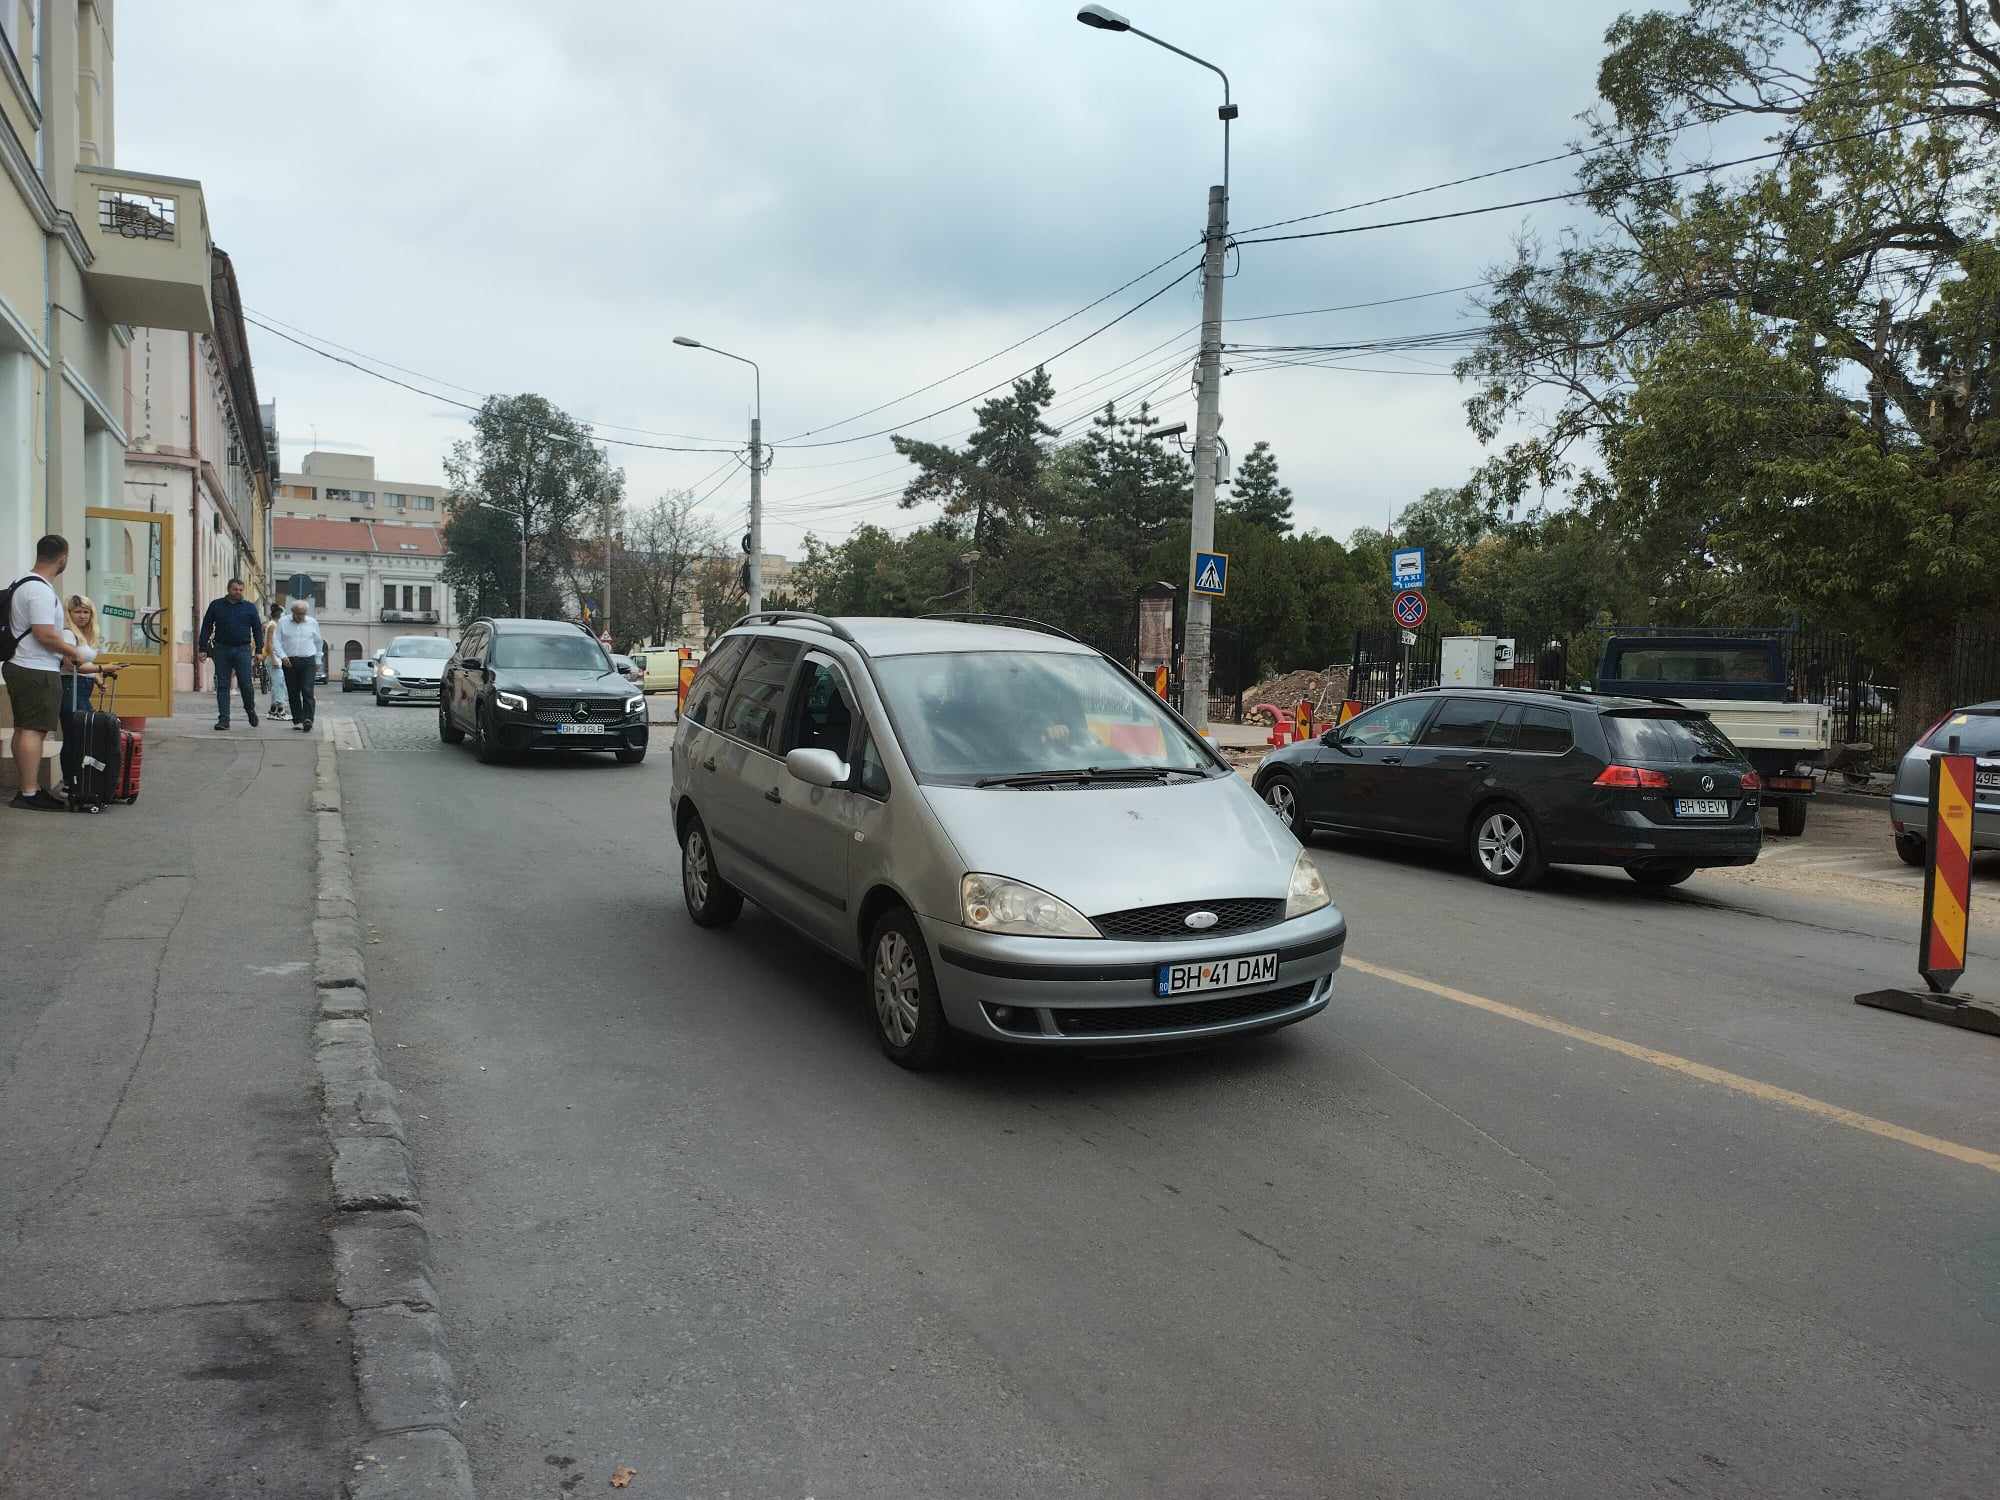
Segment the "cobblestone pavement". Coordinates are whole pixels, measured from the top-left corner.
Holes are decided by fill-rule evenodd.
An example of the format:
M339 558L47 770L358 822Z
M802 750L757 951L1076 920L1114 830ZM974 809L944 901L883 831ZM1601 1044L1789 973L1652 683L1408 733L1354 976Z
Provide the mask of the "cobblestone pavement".
M429 702L378 706L370 693L342 694L336 686L331 693L321 688L318 728L334 738L341 748L385 752L435 752L445 750L438 736L436 705ZM654 748L664 748L671 740L673 724L673 699L656 695L648 697L649 714L655 729Z

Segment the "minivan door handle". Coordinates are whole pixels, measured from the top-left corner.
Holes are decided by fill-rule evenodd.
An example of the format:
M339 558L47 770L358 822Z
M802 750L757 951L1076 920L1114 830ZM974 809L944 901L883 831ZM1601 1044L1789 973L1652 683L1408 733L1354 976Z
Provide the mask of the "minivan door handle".
M772 803L782 805L782 799L778 790L775 787L768 790L764 793L764 799Z

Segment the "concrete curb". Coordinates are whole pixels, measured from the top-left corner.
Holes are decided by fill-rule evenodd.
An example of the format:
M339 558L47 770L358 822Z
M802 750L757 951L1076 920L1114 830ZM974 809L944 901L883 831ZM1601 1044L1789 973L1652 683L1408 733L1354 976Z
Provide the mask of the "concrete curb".
M312 802L317 828L314 976L318 998L314 1040L336 1213L330 1232L337 1299L348 1312L355 1387L369 1435L354 1456L342 1488L347 1500L471 1500L476 1492L459 1432L459 1388L453 1375L431 1271L429 1239L396 1091L383 1072L371 1024L365 964L341 800L335 744L320 740Z

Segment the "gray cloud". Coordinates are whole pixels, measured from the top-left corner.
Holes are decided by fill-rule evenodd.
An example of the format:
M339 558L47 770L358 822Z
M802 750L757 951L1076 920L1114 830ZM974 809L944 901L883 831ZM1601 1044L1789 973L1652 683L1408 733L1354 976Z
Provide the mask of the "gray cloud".
M763 362L768 435L781 436L875 404L1008 344L1198 237L1206 186L1220 169L1216 79L1136 39L1089 32L1053 3L552 6L520 0L445 0L405 7L207 0L196 28L169 7L124 7L118 15L119 162L203 179L216 241L232 252L249 307L428 374L482 390L534 389L596 421L742 440L749 372L667 342L684 331ZM1229 67L1243 115L1235 131L1233 222L1239 227L1434 182L1560 149L1588 104L1611 4L1429 8L1401 5L1133 0L1134 21ZM1477 461L1449 379L1293 370L1234 375L1225 387L1226 434L1238 452L1270 439L1308 522L1343 535ZM1467 282L1504 253L1522 215L1246 249L1227 293L1232 316L1391 297ZM430 480L462 426L433 401L385 386L254 333L261 392L280 401L288 464L319 434L372 447L387 476ZM894 486L885 440L780 454L766 491L775 508L823 507ZM1061 396L1196 321L1192 282L1052 367ZM1451 327L1465 311L1456 297L1232 330L1232 337L1343 338ZM1060 348L1154 282L1021 351L837 437L927 412ZM1465 207L1569 186L1561 165L1350 217ZM719 457L619 451L638 497L712 473ZM861 515L904 522L890 500L809 518L836 535ZM738 470L712 505L732 525L747 487ZM970 423L968 406L910 430L938 437ZM216 72L222 36L255 85ZM773 525L773 543L795 548L803 517Z

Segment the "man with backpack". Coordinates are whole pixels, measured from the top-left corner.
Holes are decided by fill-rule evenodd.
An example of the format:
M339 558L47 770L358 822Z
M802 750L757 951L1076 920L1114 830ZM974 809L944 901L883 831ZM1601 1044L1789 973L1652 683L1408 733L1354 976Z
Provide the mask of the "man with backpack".
M62 670L66 661L80 666L94 660L96 652L86 645L63 638L63 603L54 583L66 569L70 546L61 535L49 534L38 540L34 568L4 592L4 622L0 624L0 672L8 691L14 723L11 747L20 786L9 806L29 810L64 811L64 804L41 788L41 763L46 736L59 730Z

